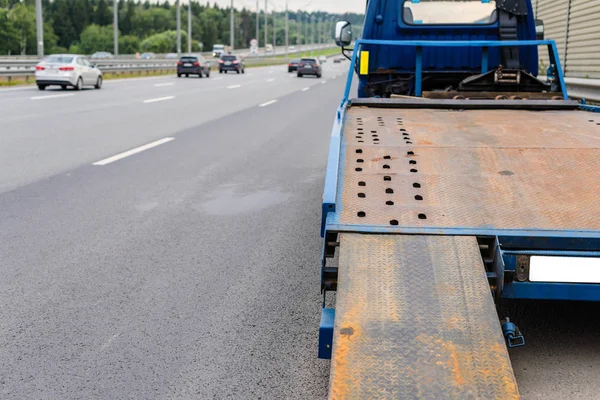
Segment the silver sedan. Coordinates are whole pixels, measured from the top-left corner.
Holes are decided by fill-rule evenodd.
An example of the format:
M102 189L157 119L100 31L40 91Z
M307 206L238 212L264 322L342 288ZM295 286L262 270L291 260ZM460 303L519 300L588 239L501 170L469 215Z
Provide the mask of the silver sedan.
M50 55L40 62L36 67L35 75L37 87L41 90L45 90L46 86L57 85L65 89L70 86L80 91L85 86L93 86L97 89L100 89L102 85L102 72L83 55L66 55Z

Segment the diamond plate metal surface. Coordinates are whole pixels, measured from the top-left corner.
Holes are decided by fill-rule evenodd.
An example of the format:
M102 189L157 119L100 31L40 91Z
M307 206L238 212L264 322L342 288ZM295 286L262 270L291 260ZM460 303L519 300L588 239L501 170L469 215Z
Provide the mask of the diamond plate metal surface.
M373 235L342 233L341 240L333 351L330 382L330 399L513 399L520 397L485 274L475 237L382 235Z
M348 110L343 136L345 148L342 196L338 197L339 223L348 225L359 224L412 227L459 227L517 229L596 230L600 228L600 210L597 206L600 190L600 125L586 113L569 111L467 110L374 109L355 107Z

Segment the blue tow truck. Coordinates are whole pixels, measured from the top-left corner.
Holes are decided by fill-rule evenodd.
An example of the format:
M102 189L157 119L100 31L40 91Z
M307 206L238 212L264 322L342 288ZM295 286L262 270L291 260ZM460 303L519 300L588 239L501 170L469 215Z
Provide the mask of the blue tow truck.
M519 393L507 349L526 344L514 322L499 318L495 305L498 298L600 301L600 119L599 108L569 99L555 42L543 38L543 21L535 20L530 0L368 0L362 37L353 41L350 23L341 20L336 26L336 40L343 52L353 50L346 88L332 128L322 207L322 281L323 305L319 337L319 358L331 358L330 398L519 399ZM549 53L544 79L538 79L538 48ZM358 75L357 97L350 98L354 75ZM326 295L336 290L334 309Z

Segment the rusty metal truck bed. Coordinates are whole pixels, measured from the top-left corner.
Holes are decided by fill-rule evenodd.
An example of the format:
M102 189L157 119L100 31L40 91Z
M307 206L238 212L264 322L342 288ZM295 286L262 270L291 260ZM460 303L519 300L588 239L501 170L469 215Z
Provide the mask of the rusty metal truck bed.
M368 229L372 231L395 231L428 228L435 230L458 229L470 234L479 230L593 231L600 225L600 209L597 205L600 194L600 115L568 111L422 109L403 109L351 107L346 112L342 136L336 212L328 222L330 229L341 231Z

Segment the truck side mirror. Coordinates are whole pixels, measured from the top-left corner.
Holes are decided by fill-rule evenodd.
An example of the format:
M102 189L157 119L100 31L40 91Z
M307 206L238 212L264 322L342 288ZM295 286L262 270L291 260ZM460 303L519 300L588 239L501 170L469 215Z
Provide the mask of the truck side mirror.
M346 21L340 21L336 23L335 36L335 40L337 45L341 47L347 46L351 44L352 40L351 24Z
M536 39L539 40L543 40L544 38L544 24L543 20L539 19L535 19Z

